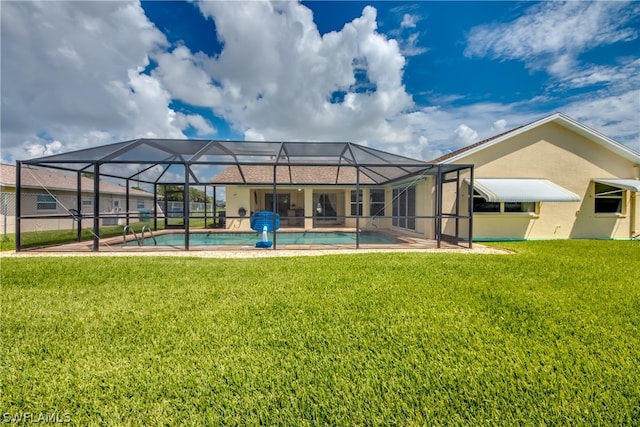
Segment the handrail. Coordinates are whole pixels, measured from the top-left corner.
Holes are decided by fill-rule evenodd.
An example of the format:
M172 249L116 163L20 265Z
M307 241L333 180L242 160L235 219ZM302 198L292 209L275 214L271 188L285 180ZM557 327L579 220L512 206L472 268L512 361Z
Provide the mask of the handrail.
M144 224L141 230L141 235L142 243L144 246L145 236L144 238L145 229L148 230L149 233L154 242L154 245L157 246L157 242L155 237L152 231L149 226L145 225Z
M77 209L68 209L68 211L74 221L78 222L82 220L83 219L83 215L81 211Z
M134 230L132 229L130 225L126 225L123 230L123 243L126 243L126 239L127 231L130 231L133 235L138 245L138 246L142 246L141 242Z

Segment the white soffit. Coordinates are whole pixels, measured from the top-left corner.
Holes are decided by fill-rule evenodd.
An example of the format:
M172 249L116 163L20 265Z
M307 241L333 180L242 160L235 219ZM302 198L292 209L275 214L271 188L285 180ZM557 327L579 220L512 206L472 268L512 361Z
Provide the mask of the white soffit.
M617 188L631 191L636 192L640 192L640 181L632 179L593 179L593 181L599 183L612 186Z
M489 202L576 202L581 200L580 196L548 180L544 179L514 178L479 178L474 180L474 189L478 192Z

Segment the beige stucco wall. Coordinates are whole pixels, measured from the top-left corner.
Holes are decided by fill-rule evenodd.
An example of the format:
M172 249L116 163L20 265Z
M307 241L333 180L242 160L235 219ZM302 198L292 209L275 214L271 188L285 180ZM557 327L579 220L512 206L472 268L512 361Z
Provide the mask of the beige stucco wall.
M265 206L265 195L273 193L272 186L254 187L230 186L226 187L227 200L226 201L226 229L250 231L250 213L265 210L271 210L272 206ZM278 186L278 194L289 194L292 209L304 208L305 216L304 229L313 229L315 208L313 204L313 195L319 193L337 193L338 199L335 207L337 212L345 214L344 227L356 228L356 218L351 216L351 191L356 187L338 186L324 187ZM391 229L391 218L360 218L359 225L360 230L375 229ZM392 198L392 187L385 187L385 215L391 216L392 212L391 202ZM363 215L368 216L370 209L369 193L371 189L363 186ZM421 182L418 190L419 206L426 205L425 183ZM238 217L238 210L241 206L247 210L247 218L228 218L234 216ZM421 233L428 228L426 224L421 224ZM287 226L286 220L282 219L282 228ZM294 226L299 226L297 219Z
M551 122L479 151L464 158L458 163L473 163L475 167L475 178L545 178L581 196L581 202L541 202L538 214L496 214L474 213L474 238L552 239L581 238L629 238L638 227L637 193L625 192L624 209L622 214L594 214L594 189L593 178L633 178L635 164L598 144L559 125ZM464 207L468 207L465 196Z
M247 231L251 230L250 225L251 199L251 193L249 188L237 186L226 186L226 218L225 227L226 229ZM246 211L246 215L244 218L240 218L238 212L240 208L244 208Z
M416 216L424 216L433 215L433 211L429 209L431 197L427 189L426 180L421 178L416 184ZM432 220L416 218L416 226L415 233L421 237L428 237L433 234L429 226L432 222Z

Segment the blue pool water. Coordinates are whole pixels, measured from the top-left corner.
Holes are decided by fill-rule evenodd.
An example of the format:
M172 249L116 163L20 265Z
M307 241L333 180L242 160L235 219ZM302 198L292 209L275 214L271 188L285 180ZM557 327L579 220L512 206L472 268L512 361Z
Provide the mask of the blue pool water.
M356 232L282 232L277 234L277 244L351 244L356 245ZM190 245L253 245L262 239L261 233L251 232L214 232L210 233L191 233L189 241ZM144 246L152 246L157 243L158 246L181 246L185 244L185 237L183 233L161 234L155 237L156 242L151 238L145 238ZM387 244L400 243L400 240L377 233L360 232L360 244ZM136 241L129 241L125 246L137 246ZM273 240L273 234L269 232L269 240Z

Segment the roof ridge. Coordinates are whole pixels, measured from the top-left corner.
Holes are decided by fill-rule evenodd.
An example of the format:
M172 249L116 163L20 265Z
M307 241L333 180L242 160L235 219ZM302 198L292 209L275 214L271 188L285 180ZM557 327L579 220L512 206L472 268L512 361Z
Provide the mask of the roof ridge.
M628 147L568 116L560 112L556 112L542 118L514 128L491 137L446 154L430 161L432 163L441 164L454 158L458 158L468 152L475 152L482 149L478 147L491 143L497 143L505 140L506 135L515 135L549 123L555 123L566 128L603 146L632 161L637 162L637 158L639 153Z
M432 160L428 161L428 163L439 163L450 158L458 155L482 145L522 128L528 126L536 121L515 127L509 130L474 143L464 147L441 156Z

